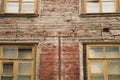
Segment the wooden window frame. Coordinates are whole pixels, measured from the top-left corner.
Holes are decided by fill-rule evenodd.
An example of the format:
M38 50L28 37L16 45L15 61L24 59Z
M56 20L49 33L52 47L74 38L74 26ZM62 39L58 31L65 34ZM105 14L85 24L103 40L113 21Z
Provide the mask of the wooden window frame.
M0 13L1 12L0 14L24 14L22 15L27 14L37 14L38 12L38 0L34 0L34 11L32 12L21 12L22 10L21 11L22 5L22 0L1 0L3 4L1 6L0 5L1 9ZM13 12L8 13L10 12L6 12L7 1L8 2L18 2L19 5L18 8L19 9L18 12L14 13L16 12L11 13ZM26 1L28 2L24 2L26 3L30 3L32 1Z
M31 64L31 73L30 77L31 75L31 80L36 80L36 76L35 78L36 72L36 64L35 66L36 62L36 52L35 48L36 50L36 45L0 45L0 76L5 76L3 75L11 76L12 75L14 79L12 80L18 80L17 77L17 76L21 76L18 74L18 64L21 63L28 62L26 63L30 62ZM12 47L10 46L18 48L30 48L31 46L32 52L31 56L32 54L32 58L30 59L22 59L24 58L20 59L18 57L14 59L6 58L2 58L2 51L3 47ZM9 74L11 75L2 73L2 64L5 62L9 62L7 63L12 62L13 64L13 74ZM17 53L18 55L18 52Z
M91 62L102 62L103 66L103 68L104 80L108 80L108 76L109 74L108 73L107 62L112 61L119 61L120 63L120 57L118 58L106 58L108 57L102 58L92 58L88 57L90 56L89 50L90 52L90 47L93 46L99 46L103 47L104 45L104 47L108 46L106 47L111 46L119 46L119 57L120 55L120 44L89 44L87 45L86 46L86 62L87 68L86 66L87 74L87 80L91 80L90 77L91 76L90 65ZM103 53L105 53L105 49L103 49ZM119 76L120 76L120 75L119 74Z
M101 13L105 14L106 13L102 12L102 0L99 0L99 11L101 11L96 13L92 12L94 13L90 12L91 13L87 12L87 0L82 0L81 3L82 9L81 10L81 14L97 14ZM115 12L107 12L110 13L120 13L120 1L118 0L114 0L114 4Z

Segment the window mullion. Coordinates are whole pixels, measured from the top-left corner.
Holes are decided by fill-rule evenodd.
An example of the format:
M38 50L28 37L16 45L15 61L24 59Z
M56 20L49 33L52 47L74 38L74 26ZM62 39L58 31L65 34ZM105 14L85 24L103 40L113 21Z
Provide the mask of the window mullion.
M35 60L36 53L35 55L36 51L35 48L36 50L36 45L32 47L32 60L34 60L30 62L32 62L32 66L31 75L31 79L34 80L35 78L36 73L35 75L35 73L36 69L34 65L37 63L35 63L36 61L35 62L36 58Z
M107 64L107 60L104 60L104 70L105 80L108 80L108 69Z
M18 61L14 61L14 80L17 80L18 68Z
M32 66L31 75L31 80L34 80L35 78L35 72L34 74L35 69L34 65L35 65L33 61L30 63L32 63L31 68Z
M99 1L100 5L100 13L102 13L102 0Z
M91 63L90 60L87 60L87 69L88 73L87 71L88 75L87 73L88 76L88 80L90 80L90 77L91 73L89 72L91 72L90 68L91 70L90 63Z

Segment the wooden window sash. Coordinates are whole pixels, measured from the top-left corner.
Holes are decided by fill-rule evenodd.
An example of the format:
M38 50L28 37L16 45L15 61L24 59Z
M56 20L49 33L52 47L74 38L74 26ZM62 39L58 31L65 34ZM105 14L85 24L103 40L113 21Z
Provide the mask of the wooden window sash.
M119 13L120 11L120 1L118 0L113 0L114 3L115 13ZM84 4L82 10L83 8L83 12L82 13L84 14L89 14L89 12L87 13L87 0L83 0L82 3ZM99 9L100 13L105 13L103 12L102 11L102 0L99 0ZM108 0L107 2L109 2ZM110 13L111 13L111 12L110 11ZM114 12L113 11L113 13L114 13Z
M31 58L27 59L25 59L26 60L33 60L34 58L34 54L33 54L35 51L35 47L33 46L14 46L16 45L12 46L8 45L6 46L5 44L5 46L1 46L0 49L1 49L0 58L4 60L5 59L6 59L8 58L2 58L3 56L3 50L1 50L5 47L7 48L11 47L16 48L17 52L16 50L16 55L17 55L15 59L19 59L19 55L18 57L19 54L19 51L17 51L21 48L26 48L27 49L31 48L32 52L31 53ZM20 59L23 60L24 60L23 58ZM8 60L9 59L10 59L9 57ZM14 58L13 59L14 61Z
M108 70L107 61L112 60L112 61L116 61L116 60L120 61L120 58L113 58L115 59L111 58L107 58L101 59L97 58L99 59L95 58L97 59L89 58L89 51L91 46L104 46L104 54L105 52L105 46L119 46L119 51L120 53L120 45L114 44L116 45L112 44L114 45L110 44L112 45L96 45L92 44L94 45L87 45L86 49L87 47L86 51L87 49L86 53L87 51L86 55L87 54L86 60L87 62L87 69L88 73L87 71L88 75L87 73L88 79L89 80L90 80L90 74L91 76L90 69L90 63L93 62L103 62L104 74L104 80L108 80ZM119 55L120 55L120 54L119 54Z
M38 12L37 8L38 10L38 0L34 0L32 3L34 3L34 9L33 13L31 12L26 12L28 13L24 12L21 13L22 9L22 0L4 0L4 7L3 11L4 13L8 13L9 15L9 12L6 12L6 7L8 2L18 2L19 6L18 7L19 11L18 9L18 13L15 14L34 14ZM30 3L32 2L30 1L25 1L26 3ZM14 13L14 12L13 11L13 13Z
M116 7L115 0L111 1L113 0L109 1L106 1L108 0L104 1L100 0L101 2L101 7L103 7L103 2L113 2L114 6L115 12L107 12L110 13L116 13ZM103 10L105 8L102 8L102 12L100 13L104 13ZM106 13L106 12L105 11L105 13Z
M34 80L35 74L34 76L34 71L36 71L32 68L34 68L34 62L32 61L23 61L13 60L15 61L5 60L1 61L0 59L0 69L1 67L0 71L0 75L2 75L6 76L4 75L9 76L13 76L14 80L18 80L17 79L19 75L18 74L18 70L19 66L18 68L19 63L30 62L31 64L31 72L30 77L31 75L31 80ZM13 63L13 74L2 74L2 69L3 71L2 64L6 62L10 63L8 62L12 63L11 62ZM26 74L25 76L27 76Z
M23 47L23 48L25 47L28 48L28 47L31 47L32 48L32 56L33 58L32 59L1 59L1 54L2 54L2 47L11 47L10 45L6 45L5 46L3 45L3 46L0 46L0 76L3 75L2 73L2 65L4 62L12 62L13 63L13 78L14 78L14 80L17 80L18 77L18 69L19 67L18 66L20 62L30 62L31 63L31 75L30 76L31 76L31 80L35 80L35 71L36 69L35 69L35 64L37 64L35 63L36 61L35 61L35 57L36 55L35 55L35 52L36 50L35 50L36 48L35 46L22 46L21 44L19 47L18 45L14 45L14 47L21 48ZM17 54L18 54L18 51L17 51ZM19 50L17 49L17 50ZM5 74L4 75L5 75Z

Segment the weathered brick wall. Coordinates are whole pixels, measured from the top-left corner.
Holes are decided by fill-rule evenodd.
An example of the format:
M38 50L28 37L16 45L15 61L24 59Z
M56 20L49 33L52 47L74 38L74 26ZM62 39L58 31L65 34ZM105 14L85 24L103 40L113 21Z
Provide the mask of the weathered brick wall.
M43 5L44 3L43 9L43 13L41 14L46 16L47 14L47 16L56 15L54 16L58 15L56 16L63 15L70 13L73 15L77 15L78 13L79 0L43 0Z
M83 74L82 67L83 65L81 61L82 61L82 57L81 56L83 55L81 45L82 47L82 43L95 42L112 42L112 43L116 42L120 42L120 17L116 15L111 15L93 16L95 17L89 16L79 16L79 0L39 0L39 16L37 17L0 17L0 43L20 43L18 42L23 43L21 42L28 43L32 43L37 42L39 47L38 49L37 47L37 55L36 72L37 72L36 77L37 75L36 80L59 80L59 76L62 80L83 80L82 76L81 75ZM111 32L103 32L103 28L109 28ZM60 41L62 42L60 44L59 40ZM61 55L61 59L59 59L60 57Z
M80 64L79 63L79 42L76 40L67 40L69 39L65 40L67 39L62 39L61 44L61 58L62 56L61 61L61 69L62 67L61 72L62 76L62 80L79 80L80 71L79 68Z
M54 38L52 39L48 38L50 39L46 39L43 44L41 42L41 50L40 54L41 52L40 59L40 80L58 80L59 72L59 68L58 67L59 63L58 58L59 57L58 54L58 39Z

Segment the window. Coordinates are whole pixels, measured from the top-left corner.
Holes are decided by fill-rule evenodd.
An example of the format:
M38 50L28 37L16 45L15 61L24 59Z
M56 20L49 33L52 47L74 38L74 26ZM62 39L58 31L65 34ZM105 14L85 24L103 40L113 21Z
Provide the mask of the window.
M88 79L86 80L120 80L120 45L110 44L112 45L87 45L87 73Z
M35 46L29 45L31 46L26 45L28 46L20 45L1 45L0 48L0 80L35 80Z
M33 14L37 13L37 3L38 5L37 0L0 0L3 2L0 2L4 4L5 5L0 5L3 9L1 9L1 12L4 13L9 13L12 14L10 13L19 14L17 13L22 14Z
M119 13L120 11L120 0L83 0L83 14L92 13Z

